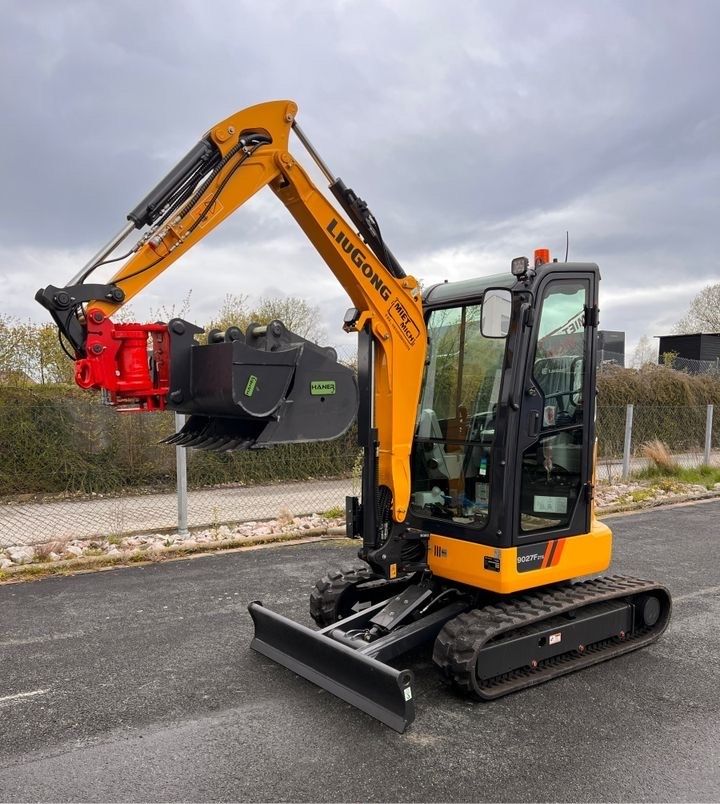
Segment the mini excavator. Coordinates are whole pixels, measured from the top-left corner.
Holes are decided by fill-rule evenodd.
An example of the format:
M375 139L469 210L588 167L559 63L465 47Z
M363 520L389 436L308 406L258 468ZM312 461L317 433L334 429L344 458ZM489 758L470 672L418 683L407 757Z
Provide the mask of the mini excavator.
M331 172L296 121L297 107L292 101L274 101L247 108L218 123L129 214L127 224L63 287L47 286L35 296L53 317L82 388L100 390L108 404L139 411L173 410L190 415L183 429L167 441L186 447L215 450L260 449L274 444L326 440L342 435L355 420L363 461L361 496L346 499L347 534L359 541L359 566L320 578L310 595L310 614L320 629L307 628L253 601L248 607L256 628L251 647L400 732L415 718L412 671L389 665L410 650L433 641L434 664L460 692L488 701L632 651L656 640L668 625L672 600L663 585L627 576L598 576L611 565L612 533L594 514L595 380L599 271L594 263L556 262L545 249L511 260L508 273L439 284L422 291L417 280L403 271L367 204ZM310 343L277 321L206 333L181 318L154 324L114 323L110 316L265 185L281 200L352 300L342 328L358 335L358 373L339 363L334 349ZM323 195L288 148L291 131L328 181L330 196ZM123 264L106 283L86 281L98 267L117 260ZM109 256L137 229L139 238L125 255Z

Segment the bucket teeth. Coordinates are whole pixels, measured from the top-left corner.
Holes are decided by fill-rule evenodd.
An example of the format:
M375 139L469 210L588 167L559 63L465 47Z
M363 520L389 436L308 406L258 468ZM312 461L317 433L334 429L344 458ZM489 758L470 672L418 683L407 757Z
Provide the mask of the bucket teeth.
M246 421L221 418L211 418L206 416L192 415L180 431L164 439L161 443L189 448L201 449L217 452L251 448L256 442L260 431L252 432L252 428Z
M181 430L162 440L161 443L171 445L181 445L189 438L197 434L198 430L197 427L197 423L193 423L193 426L189 428L190 422L187 422Z
M243 450L250 449L256 443L256 439L241 437L233 440L228 448L232 450Z
M241 449L246 449L250 447L254 441L244 437L238 437L234 438L229 436L219 443L205 448L211 451L219 452L226 451L231 451Z
M162 443L180 446L187 446L189 441L193 440L201 436L210 424L210 420L206 417L191 416L180 431L165 439Z
M209 434L201 440L195 442L192 446L197 449L212 450L216 448L219 443L221 445L227 441L227 436L220 436Z
M201 448L204 443L208 441L208 435L203 431L195 434L190 434L190 436L183 440L180 445L187 448L192 448L197 447Z

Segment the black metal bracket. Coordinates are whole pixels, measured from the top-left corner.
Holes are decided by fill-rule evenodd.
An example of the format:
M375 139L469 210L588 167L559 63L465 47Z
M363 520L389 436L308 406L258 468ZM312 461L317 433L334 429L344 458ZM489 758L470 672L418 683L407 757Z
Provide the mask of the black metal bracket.
M404 590L389 601L387 605L370 620L370 624L381 631L386 633L394 629L407 619L413 612L432 597L433 589L428 585L416 585Z
M49 311L59 329L71 344L78 354L83 354L86 340L86 328L77 318L74 313L77 306L94 300L104 300L114 304L121 304L125 298L125 292L115 284L78 284L61 288L50 285L37 291L35 300Z
M591 307L586 306L584 309L584 327L597 327L599 324L599 307L595 305Z
M421 572L428 569L426 558L429 533L409 528L403 523L392 522L390 526L389 535L379 546L367 551L360 557L367 561L373 569L390 579L396 576L412 572ZM411 546L414 541L416 550Z

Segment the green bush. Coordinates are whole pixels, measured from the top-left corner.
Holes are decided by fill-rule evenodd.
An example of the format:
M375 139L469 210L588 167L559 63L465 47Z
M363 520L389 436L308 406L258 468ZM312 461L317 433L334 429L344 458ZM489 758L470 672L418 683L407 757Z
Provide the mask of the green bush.
M26 388L0 387L0 496L24 494L118 494L129 489L136 491L173 490L175 481L175 448L157 443L174 431L174 418L171 413L123 414L112 408L101 405L97 396L64 386L37 386ZM357 451L355 431L351 429L344 437L331 442L279 446L250 452L217 453L189 450L188 479L190 487L235 483L253 484L351 475Z
M720 376L713 374L702 374L694 375L665 366L647 364L638 370L621 368L616 366L604 367L597 375L598 407L624 406L628 404L672 407L699 406L710 404L720 405Z
M599 443L599 455L603 457L617 457L622 455L624 438L626 408L628 404L634 404L633 433L632 443L634 452L645 442L655 439L665 442L673 452L698 452L703 446L707 404L714 404L717 409L716 417L720 416L720 377L711 374L693 375L664 366L648 364L640 369L624 369L614 366L604 367L597 375L597 432ZM713 439L715 447L720 446L720 426L715 425Z
M127 490L173 490L175 473L175 449L157 443L174 430L172 413L122 414L100 404L98 397L70 386L47 385L15 388L0 385L0 496L27 494L118 494ZM622 455L626 404L635 404L633 447L656 437L664 441L672 451L697 451L703 443L706 404L716 403L720 418L720 378L712 375L691 375L663 366L646 366L640 370L605 368L598 374L598 436L602 458ZM355 427L344 436L331 442L279 446L250 452L218 453L190 450L188 464L188 476L190 488L233 483L256 484L293 480L350 476L358 454ZM715 426L714 445L720 447L720 426Z

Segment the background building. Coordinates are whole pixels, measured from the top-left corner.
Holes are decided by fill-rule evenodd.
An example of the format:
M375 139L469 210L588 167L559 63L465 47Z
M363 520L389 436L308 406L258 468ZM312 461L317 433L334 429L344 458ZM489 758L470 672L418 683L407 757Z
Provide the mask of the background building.
M698 333L692 334L659 336L659 355L658 362L662 364L666 363L675 368L685 370L691 373L701 373L720 370L720 333Z
M624 367L625 365L625 332L621 331L599 330L597 334L598 341L597 346L597 357L598 365L605 363L612 363Z

